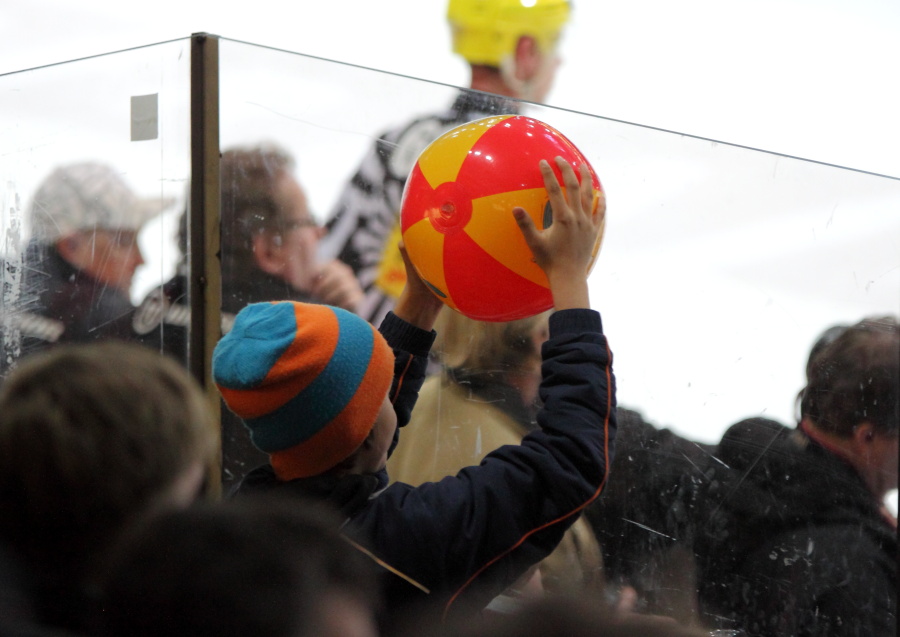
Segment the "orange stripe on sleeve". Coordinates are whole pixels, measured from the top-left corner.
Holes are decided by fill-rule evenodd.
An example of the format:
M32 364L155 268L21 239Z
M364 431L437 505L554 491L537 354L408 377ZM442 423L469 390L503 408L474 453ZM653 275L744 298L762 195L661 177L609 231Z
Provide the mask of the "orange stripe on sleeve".
M397 378L397 385L395 390L393 394L390 398L390 402L393 404L396 400L399 394L403 384L405 376L409 369L415 357L410 356L403 370Z

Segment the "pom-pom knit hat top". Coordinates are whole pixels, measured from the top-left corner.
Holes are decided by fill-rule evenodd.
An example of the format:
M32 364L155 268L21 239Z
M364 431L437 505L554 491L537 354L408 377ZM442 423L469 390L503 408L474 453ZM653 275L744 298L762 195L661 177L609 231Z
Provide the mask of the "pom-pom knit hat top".
M218 343L213 353L212 368L213 377L226 404L248 427L253 444L268 455L278 479L286 480L317 475L330 469L351 455L368 436L392 382L394 357L385 339L370 323L350 312L331 306L294 302L252 303L237 314L232 328Z

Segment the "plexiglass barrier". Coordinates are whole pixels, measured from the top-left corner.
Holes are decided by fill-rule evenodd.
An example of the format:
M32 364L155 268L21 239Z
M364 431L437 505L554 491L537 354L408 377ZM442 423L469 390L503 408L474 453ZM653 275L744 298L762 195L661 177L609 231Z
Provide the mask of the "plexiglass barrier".
M897 314L900 301L900 179L868 174L533 104L519 104L520 113L555 126L584 152L605 186L608 204L606 236L590 281L593 305L600 310L615 350L620 404L640 408L649 418L701 441L716 442L724 428L745 416L764 414L791 423L796 393L803 386L807 354L820 333L833 324L852 322L873 314ZM265 142L281 144L297 159L297 177L305 189L313 215L322 223L328 221L344 188L380 135L432 114L449 111L460 89L227 40L222 40L221 141L223 149ZM434 132L428 122L408 133L398 153L390 155L401 171L410 167L418 151Z
M181 40L0 76L3 99L0 108L0 169L3 175L2 196L2 347L1 376L22 356L58 343L132 336L133 307L151 289L171 277L177 262L176 231L190 177L190 40Z
M757 415L794 427L810 349L827 327L900 311L900 178L870 174L540 105L495 100L462 89L236 41L220 39L220 80L222 329L246 303L283 299L323 300L315 275L349 243L365 262L359 280L363 288L384 283L383 248L394 227L402 182L422 148L440 133L471 116L515 112L548 123L572 140L591 162L607 193L607 223L599 259L589 279L593 306L600 311L615 358L619 406L656 432L677 433L683 447L661 449L658 435L646 437L649 471L665 472L665 457L705 458L731 424ZM189 39L0 77L3 262L3 374L34 346L80 338L134 337L185 359L187 244L178 240L190 184ZM511 432L495 437L475 423L470 436L444 438L442 415L429 422L416 450L426 473L441 470L448 455L475 464L494 442L521 436L532 416L501 407L502 417L515 422ZM434 360L435 393L483 404L486 411L513 398L489 386L510 371L500 353L481 378L442 340ZM257 460L239 423L225 422L223 482L233 485ZM86 219L78 213L110 197L120 177L135 194L128 211L106 208L107 219ZM58 175L59 183L40 199L42 182L60 168L80 162L100 162L111 170ZM665 535L663 530L622 515L612 526L623 537ZM486 338L517 344L540 339L534 323L516 333L495 327ZM88 266L100 269L89 281L72 260L78 258L79 239L88 241ZM58 300L76 282L84 305ZM369 154L379 138L390 131L379 155ZM340 207L345 221L328 224ZM138 232L138 246L130 245L128 231ZM478 341L469 334L461 349ZM524 355L515 365L534 363ZM144 264L134 264L139 247Z

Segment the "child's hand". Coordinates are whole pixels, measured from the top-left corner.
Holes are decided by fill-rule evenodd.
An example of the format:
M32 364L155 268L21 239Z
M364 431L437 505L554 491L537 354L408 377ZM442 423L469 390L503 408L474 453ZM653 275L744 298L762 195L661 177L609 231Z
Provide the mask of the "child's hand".
M421 279L417 271L410 260L402 240L399 247L404 262L406 273L406 283L393 311L396 315L406 321L422 329L431 330L438 315L444 304L429 288Z
M541 160L540 167L553 211L552 225L542 231L537 229L525 210L517 208L513 211L519 226L536 262L547 274L556 310L578 307L589 307L587 272L598 234L603 226L605 215L605 199L601 191L595 206L592 182L589 170L585 164L580 165L581 178L580 182L573 169L564 159L558 156L555 160L561 172L566 189L564 193L547 160Z

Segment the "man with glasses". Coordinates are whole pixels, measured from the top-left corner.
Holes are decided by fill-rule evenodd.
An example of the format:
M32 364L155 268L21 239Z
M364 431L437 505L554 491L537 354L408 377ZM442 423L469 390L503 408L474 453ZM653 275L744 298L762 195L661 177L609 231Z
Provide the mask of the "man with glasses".
M295 160L286 150L272 143L228 148L221 156L221 216L222 330L227 332L235 315L249 303L286 300L327 304L355 312L364 295L351 267L335 259L320 261L318 245L325 231L316 221L310 210L305 192L295 176ZM134 315L133 330L141 341L182 361L187 359L187 327L190 322L186 263L183 259L179 274L148 295ZM223 462L223 484L226 489L267 458L253 447L243 425L223 408L222 426ZM179 240L183 255L187 253L186 217L182 222Z

